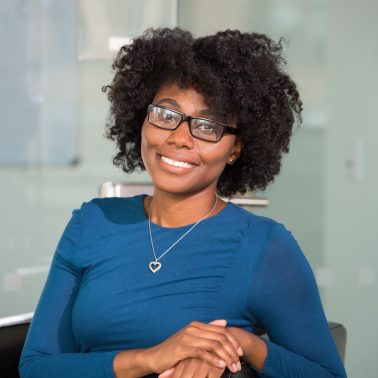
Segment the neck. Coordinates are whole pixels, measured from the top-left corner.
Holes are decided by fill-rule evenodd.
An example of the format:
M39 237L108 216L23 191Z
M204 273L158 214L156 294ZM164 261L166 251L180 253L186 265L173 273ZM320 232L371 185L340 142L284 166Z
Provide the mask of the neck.
M158 224L164 227L181 227L196 222L208 214L213 208L215 203L216 197L215 191L201 192L187 195L180 195L163 192L155 188L154 191L153 197L147 197L144 204L146 213L150 215L151 222ZM212 213L213 215L220 211L227 204L223 201L218 199L216 207ZM151 215L149 212L152 204L152 208Z

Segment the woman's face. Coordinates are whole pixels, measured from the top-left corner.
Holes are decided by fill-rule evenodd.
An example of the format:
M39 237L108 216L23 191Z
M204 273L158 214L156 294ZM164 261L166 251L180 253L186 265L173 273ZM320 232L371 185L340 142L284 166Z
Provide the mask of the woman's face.
M142 129L141 153L144 164L156 188L162 191L179 194L188 194L208 190L215 191L218 180L231 156L237 158L240 152L240 142L234 135L225 134L219 142L215 143L208 142L191 137L188 122L182 122L177 129L173 131L161 129L151 125L146 116ZM182 89L175 84L166 84L160 88L153 99L152 103L170 108L191 116L214 119L214 117L204 102L203 96L192 88ZM173 166L174 162L189 163L182 166Z

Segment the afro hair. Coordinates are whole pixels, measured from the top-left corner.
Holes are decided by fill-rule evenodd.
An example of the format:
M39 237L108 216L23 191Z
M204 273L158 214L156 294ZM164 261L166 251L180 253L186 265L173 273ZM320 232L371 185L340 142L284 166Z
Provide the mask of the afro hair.
M148 29L139 37L134 39L132 43L121 48L113 63L114 77L111 84L103 87L103 91L107 93L111 106L106 128L106 136L117 143L117 153L113 160L114 164L121 167L128 174L138 169L145 170L141 155L141 128L145 118L147 109L155 94L162 85L168 83L175 83L182 88L193 88L202 95L210 109L223 117L226 121L235 122L240 131L240 136L243 146L241 154L233 165L227 165L219 178L217 189L219 195L229 197L248 191L264 190L280 171L282 154L288 152L291 135L296 121L301 122L302 103L295 84L283 68L285 61L282 55L282 41L275 42L263 34L253 33L243 33L237 30L228 30L204 37L194 38L190 32L177 28L172 29L163 28L159 29Z

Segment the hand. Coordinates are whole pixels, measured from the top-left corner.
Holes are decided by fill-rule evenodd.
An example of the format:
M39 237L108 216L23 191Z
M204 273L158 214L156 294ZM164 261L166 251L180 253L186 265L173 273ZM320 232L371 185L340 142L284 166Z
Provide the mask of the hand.
M267 357L267 346L265 342L259 337L254 334L247 331L241 328L233 327L228 327L228 330L233 334L240 344L244 352L243 359L253 367L260 370L264 368L265 361Z
M227 327L227 328L233 335L238 341L244 352L250 344L251 342L251 338L256 338L257 336L242 328L234 327Z
M159 375L158 378L215 378L220 378L225 370L227 368L221 368L213 366L214 365L210 363L197 358L188 358L181 361L174 367L165 371L165 372Z
M153 372L160 373L174 366L182 360L194 357L210 363L214 366L220 368L228 367L230 371L237 371L233 365L239 363L239 354L243 354L239 343L232 333L225 328L227 322L224 320L219 320L208 324L194 321L161 343L148 349L149 359L148 364Z

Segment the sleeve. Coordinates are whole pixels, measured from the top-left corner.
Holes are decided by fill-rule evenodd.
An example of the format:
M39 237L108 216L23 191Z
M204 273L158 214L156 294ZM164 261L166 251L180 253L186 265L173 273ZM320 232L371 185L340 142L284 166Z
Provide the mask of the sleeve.
M269 337L266 341L268 352L263 371L258 372L262 377L281 378L313 378L346 377L346 373L330 332L322 306L314 275L304 255L291 233L281 224L277 223L273 226L267 239L249 293L249 310L266 331Z
M82 353L78 352L71 326L71 314L73 305L80 283L82 271L75 262L75 257L80 244L83 228L85 208L85 202L79 210L74 210L71 219L65 229L56 250L44 289L38 303L23 349L20 360L19 369L21 378L40 378L49 377L62 378L105 377L114 378L113 367L113 360L116 352Z

